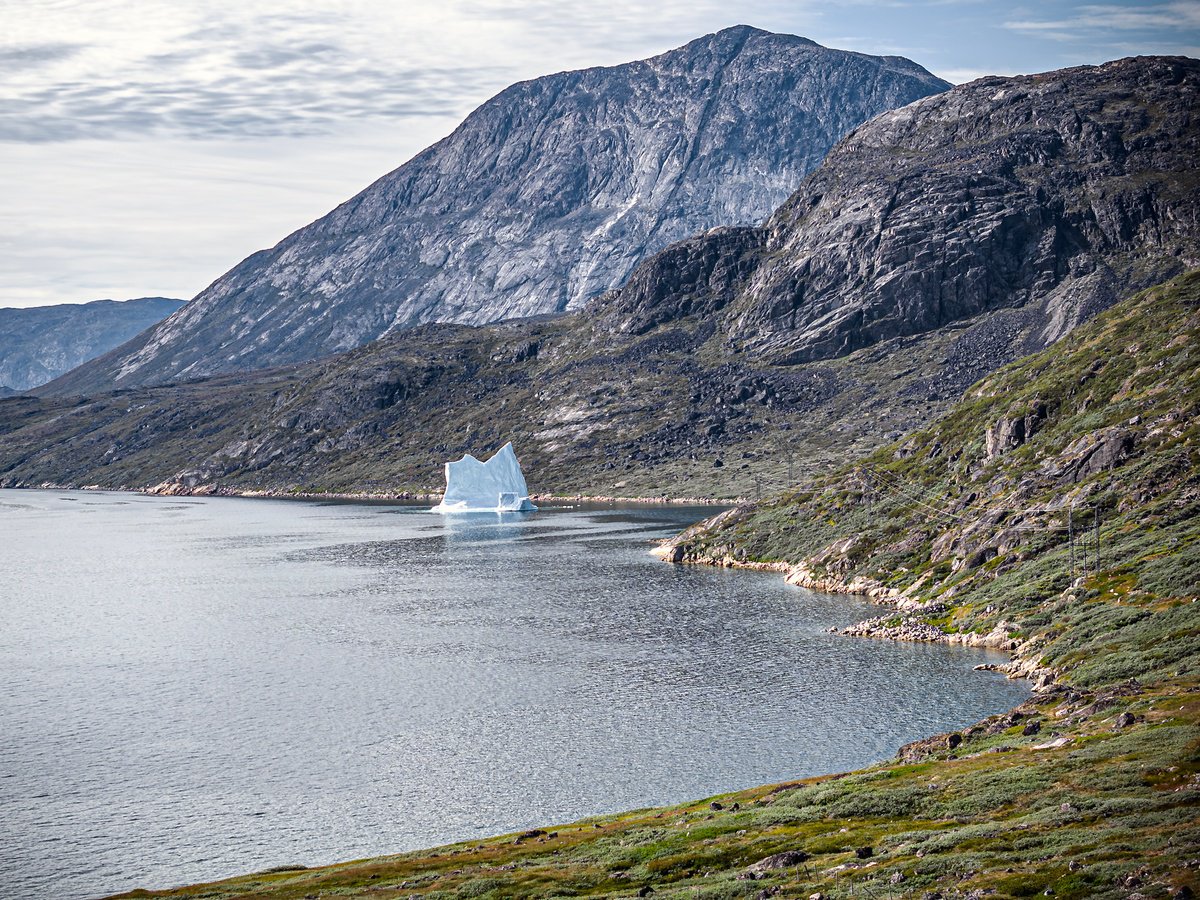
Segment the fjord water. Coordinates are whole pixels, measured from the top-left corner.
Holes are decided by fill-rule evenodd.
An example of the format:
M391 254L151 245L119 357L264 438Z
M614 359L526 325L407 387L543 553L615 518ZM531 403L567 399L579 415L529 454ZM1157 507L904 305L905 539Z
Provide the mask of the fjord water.
M546 509L536 514L441 516L416 507L213 498L164 498L98 493L0 491L0 810L0 883L10 898L77 897L205 880L285 864L310 865L477 837L857 766L890 756L902 742L976 721L1024 699L1025 686L970 669L990 656L982 651L848 639L826 631L874 613L869 603L787 587L777 575L670 566L648 556L649 543L711 512L702 508Z

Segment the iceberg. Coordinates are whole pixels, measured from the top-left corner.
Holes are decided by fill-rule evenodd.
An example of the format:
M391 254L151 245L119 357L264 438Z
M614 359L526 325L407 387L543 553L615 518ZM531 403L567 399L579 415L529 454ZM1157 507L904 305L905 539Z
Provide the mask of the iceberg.
M446 488L443 498L433 511L445 513L456 512L500 512L537 510L530 500L527 485L510 441L484 463L467 453L461 460L445 463Z

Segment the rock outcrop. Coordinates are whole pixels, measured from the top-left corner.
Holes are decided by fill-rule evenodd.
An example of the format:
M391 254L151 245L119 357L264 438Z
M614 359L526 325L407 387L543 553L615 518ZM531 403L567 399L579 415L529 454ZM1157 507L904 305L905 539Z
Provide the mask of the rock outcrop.
M682 238L713 226L759 223L782 202L836 141L864 120L950 86L910 61L827 49L805 39L738 26L645 61L552 75L513 85L472 113L456 131L319 220L238 265L199 295L190 307L151 334L55 386L59 394L135 386L299 361L347 350L404 327L431 322L479 323L570 309L622 283L641 259Z

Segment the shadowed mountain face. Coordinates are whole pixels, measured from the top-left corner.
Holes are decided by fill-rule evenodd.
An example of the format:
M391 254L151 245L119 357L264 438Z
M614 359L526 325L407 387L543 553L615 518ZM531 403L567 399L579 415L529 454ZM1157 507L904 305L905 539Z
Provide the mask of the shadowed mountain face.
M67 304L19 309L0 308L0 393L6 388L19 392L40 386L125 342L184 306L184 301L164 298L143 298L127 301L99 300L84 304Z
M473 112L455 132L324 217L241 263L198 296L185 313L55 387L61 393L141 385L304 360L352 348L399 329L431 322L480 323L571 309L622 283L643 258L688 235L720 225L759 223L785 199L845 133L874 116L949 86L909 60L831 50L799 37L772 34L741 26L710 35L651 59L613 67L561 73L513 85Z
M985 374L1055 339L1114 301L1196 265L1200 239L1200 123L1195 116L1200 60L1141 58L1029 77L981 80L876 119L849 135L763 228L722 228L674 245L638 267L628 284L570 315L481 326L428 325L304 366L95 397L89 401L19 398L0 401L0 485L65 483L136 487L174 480L185 489L393 490L440 486L442 461L514 442L532 490L621 495L747 496L845 461L930 420Z

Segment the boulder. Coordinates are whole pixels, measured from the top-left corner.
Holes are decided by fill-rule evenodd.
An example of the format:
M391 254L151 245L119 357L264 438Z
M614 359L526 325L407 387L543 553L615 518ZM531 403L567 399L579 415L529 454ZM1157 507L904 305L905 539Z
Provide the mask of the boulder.
M801 850L791 850L775 854L762 859L748 867L746 871L756 873L793 867L801 865L811 858L809 854Z

